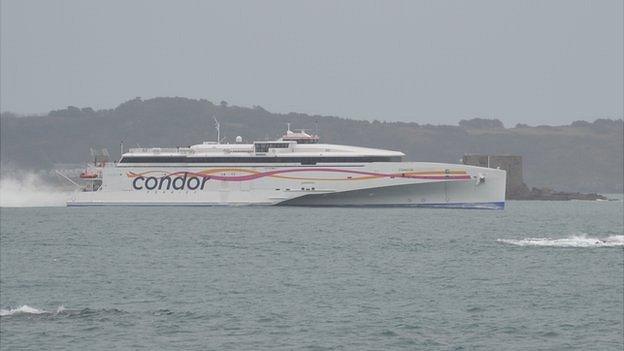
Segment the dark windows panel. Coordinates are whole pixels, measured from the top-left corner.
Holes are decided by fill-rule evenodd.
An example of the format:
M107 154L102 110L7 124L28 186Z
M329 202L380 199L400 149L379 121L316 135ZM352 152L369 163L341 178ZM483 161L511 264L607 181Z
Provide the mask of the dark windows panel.
M289 143L255 143L254 145L255 151L260 153L264 153L268 152L268 150L272 148L275 149L283 148L287 148L289 147Z
M369 156L347 157L196 157L174 156L137 156L135 157L124 157L119 163L199 163L300 163L306 165L313 165L319 163L357 163L380 162L402 162L401 156Z

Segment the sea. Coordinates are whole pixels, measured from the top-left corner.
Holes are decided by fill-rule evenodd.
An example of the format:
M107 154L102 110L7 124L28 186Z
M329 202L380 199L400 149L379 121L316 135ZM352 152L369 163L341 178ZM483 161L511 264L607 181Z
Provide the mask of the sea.
M624 350L624 209L621 195L608 195L616 201L572 201L566 202L508 201L505 211L402 208L213 207L115 207L65 208L48 202L39 207L0 208L0 350L620 350Z

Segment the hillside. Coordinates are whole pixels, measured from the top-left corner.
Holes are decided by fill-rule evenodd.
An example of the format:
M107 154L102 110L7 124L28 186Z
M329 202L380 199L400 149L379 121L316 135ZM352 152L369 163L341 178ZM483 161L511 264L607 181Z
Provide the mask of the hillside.
M536 126L518 125L513 128L506 128L497 120L475 119L461 122L459 126L420 125L416 123L365 121L326 116L312 116L298 113L282 114L271 113L258 106L252 108L214 104L206 100L194 100L182 98L159 98L144 100L138 98L124 103L113 109L95 111L90 108L70 107L41 116L20 116L4 112L0 119L0 155L3 169L35 169L50 168L56 163L77 163L89 159L89 148L108 148L113 158L118 158L120 140L127 146L182 146L217 139L212 115L219 119L223 136L231 143L238 134L246 140L279 138L289 121L295 129L304 128L314 131L318 128L322 141L401 150L408 155L408 160L458 163L464 153L518 154L524 157L525 182L530 186L549 187L566 191L609 192L623 192L624 134L622 120L599 119L593 122L578 121L566 126Z

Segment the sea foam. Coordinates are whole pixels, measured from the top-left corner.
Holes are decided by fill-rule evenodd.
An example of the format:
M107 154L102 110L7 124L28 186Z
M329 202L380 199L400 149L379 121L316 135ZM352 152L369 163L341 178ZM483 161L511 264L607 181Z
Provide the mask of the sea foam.
M624 246L624 235L614 235L603 238L594 237L590 237L586 235L576 235L564 238L526 238L518 240L512 239L498 239L497 241L501 243L510 244L520 246L531 246L554 247L577 247L581 248L590 247L611 247Z
M0 317L10 316L20 314L56 314L61 313L65 310L64 306L58 306L55 311L49 311L38 309L27 305L23 305L13 309L0 309Z
M39 207L64 206L70 195L68 192L62 191L48 184L35 174L28 173L18 176L3 176L0 180L0 207Z

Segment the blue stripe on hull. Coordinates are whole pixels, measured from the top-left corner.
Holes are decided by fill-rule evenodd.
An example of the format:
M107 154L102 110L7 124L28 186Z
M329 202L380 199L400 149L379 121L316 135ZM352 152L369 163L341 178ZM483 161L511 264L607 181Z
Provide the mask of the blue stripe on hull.
M417 207L436 208L444 208L467 209L486 209L499 210L503 210L505 206L505 202L504 201L500 202L496 202L476 203L453 203L431 204L427 204L417 205Z
M485 202L483 203L442 203L420 204L379 204L375 205L371 204L367 205L324 205L284 204L280 206L312 207L349 207L358 208L373 207L377 208L386 207L400 207L423 208L469 209L503 210L506 202ZM195 203L191 202L185 203L178 203L172 202L158 203L140 202L142 203L122 202L68 202L67 207L100 206L161 206L165 207L170 206L188 206L192 207L207 206L228 206L232 207L249 206L264 206L273 204L251 203Z
M278 206L307 207L342 207L365 208L387 208L391 207L414 208L434 208L457 209L474 209L497 210L504 210L505 202L493 202L471 203L441 203L419 204L374 204L352 205L338 205L336 204L324 205L288 204L278 204Z

